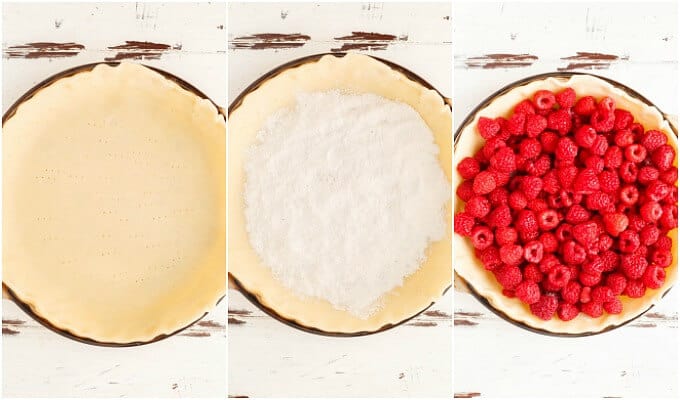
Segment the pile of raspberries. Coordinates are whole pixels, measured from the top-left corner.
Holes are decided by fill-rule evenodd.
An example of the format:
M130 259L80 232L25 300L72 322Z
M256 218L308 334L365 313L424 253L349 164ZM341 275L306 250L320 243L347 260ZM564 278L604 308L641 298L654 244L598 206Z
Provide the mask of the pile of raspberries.
M598 102L592 95L576 99L575 90L568 88L557 93L541 90L517 104L510 118L478 118L477 129L486 144L472 157L466 157L456 167L464 181L457 188L457 196L465 202L464 210L454 215L454 232L470 239L478 258L503 288L503 295L522 300L539 319L550 320L555 314L563 321L573 320L581 312L593 318L622 312L621 294L633 298L643 297L647 289L658 289L665 283L666 269L672 262L672 241L667 232L678 227L678 168L674 166L675 152L664 133L657 130L645 130L627 110L616 108L613 98L605 97Z

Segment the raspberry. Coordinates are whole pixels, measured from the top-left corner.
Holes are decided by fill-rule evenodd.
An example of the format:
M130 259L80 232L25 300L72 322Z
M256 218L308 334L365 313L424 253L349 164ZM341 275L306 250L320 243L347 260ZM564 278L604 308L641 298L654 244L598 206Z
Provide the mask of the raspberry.
M586 252L584 248L579 244L572 240L563 243L562 250L563 258L566 263L575 265L580 264L584 262L586 258Z
M492 227L496 228L509 226L512 222L512 215L509 207L505 205L500 205L495 208L487 215L486 220L487 224Z
M678 214L677 204L666 204L662 206L663 214L659 220L661 227L668 230L674 229L678 227Z
M547 209L548 209L548 205L547 205L546 201L540 198L533 198L535 199L530 199L528 202L528 208L536 213L538 213Z
M628 183L632 183L636 181L637 177L637 166L632 161L626 160L622 162L622 163L619 169L619 173L623 181Z
M624 148L634 143L635 137L633 133L630 129L621 129L616 132L614 136L614 144L620 148Z
M454 232L466 237L472 235L472 231L475 222L474 217L464 212L459 212L454 215Z
M660 171L664 171L670 168L675 158L675 151L669 144L664 144L653 151L651 158L652 162Z
M523 250L521 246L513 244L505 244L500 249L500 258L503 263L510 265L519 265L521 262L523 254Z
M489 169L488 171L493 175L496 186L497 187L505 186L509 181L511 177L510 173L504 172L499 171L494 169Z
M646 287L644 283L643 283L641 279L633 279L629 280L624 291L624 294L632 298L640 298L644 296L646 291Z
M572 126L571 113L566 109L560 109L549 114L548 119L548 128L552 130L556 131L561 135L565 135L571 130Z
M621 313L623 309L623 305L620 299L616 298L613 298L613 299L603 304L603 307L605 311L609 314L619 314Z
M534 138L540 134L547 128L548 124L546 118L540 115L536 114L526 114L526 130L527 136Z
M542 176L546 174L550 170L552 165L550 157L546 155L541 155L538 159L534 161L530 161L526 163L526 172L532 175L538 176ZM540 150L540 144L539 146L539 152Z
M613 291L607 286L595 286L591 291L591 301L598 303L605 303L613 300L614 296Z
M587 273L596 275L601 274L604 270L604 263L602 259L600 258L596 258L585 262L582 266L582 271L586 272Z
M532 176L523 176L520 185L520 190L524 193L527 198L536 198L540 193L542 189L543 183L542 179L538 177Z
M596 285L601 282L601 274L592 274L584 272L581 272L578 277L579 280L582 285L587 287L591 287Z
M559 242L564 242L572 238L572 225L571 225L567 223L561 223L563 224L559 225L555 233L557 238Z
M572 229L572 234L575 240L584 245L588 243L594 243L597 239L599 235L598 228L596 223L592 221L576 224Z
M613 244L613 240L610 236L606 234L602 234L599 238L599 250L601 251L605 251L611 248Z
M487 248L492 245L494 237L492 231L488 227L484 226L476 226L472 229L471 236L471 240L473 245L476 249L483 250Z
M555 296L551 295L542 295L537 302L530 305L531 312L539 318L543 320L550 320L556 311L558 307L558 300Z
M516 135L517 136L522 135L525 131L525 123L526 119L525 114L521 113L515 113L508 119L506 124L504 128L512 135Z
M537 283L533 281L529 280L524 280L518 284L515 289L515 294L518 299L527 304L532 304L537 302L540 298L540 289Z
M465 212L472 216L477 218L481 218L485 216L489 213L490 209L490 204L488 200L484 197L480 196L475 196L466 203L465 208Z
M525 280L531 281L537 283L541 282L543 279L543 274L540 270L538 266L535 264L529 264L524 268L523 275Z
M508 244L513 244L517 242L517 232L514 228L510 227L501 227L496 229L495 234L495 239L499 246L502 246Z
M513 298L515 297L515 293L514 290L510 289L503 289L502 292L503 295L509 298Z
M557 193L560 189L560 185L557 176L556 172L553 170L547 173L543 178L543 189L546 193L553 194Z
M667 236L663 236L658 239L654 245L655 248L661 250L670 250L672 247L672 239Z
M598 180L600 184L600 189L605 192L609 193L616 192L620 185L620 181L618 175L614 172L605 170L598 175Z
M667 143L667 139L666 135L662 132L657 130L649 130L643 135L641 139L641 143L647 150L651 152L664 145Z
M607 96L603 98L602 98L598 104L598 110L613 112L615 107L615 103L613 99L611 97Z
M487 161L491 159L491 158L499 149L507 146L506 142L502 139L498 137L494 137L489 139L488 138L481 150L483 155L483 159Z
M613 251L607 250L602 254L601 258L603 262L604 267L603 271L608 272L612 271L618 268L620 263L619 260L619 255Z
M668 204L677 205L678 203L678 190L677 186L673 186L672 185L671 190L669 193L662 201L663 204Z
M528 243L524 246L523 256L525 260L531 263L539 263L543 257L543 253L544 251L542 243L538 241L532 241Z
M555 96L552 92L545 90L538 90L534 95L533 100L533 104L536 109L541 110L551 110L556 102Z
M555 95L555 98L561 109L566 109L570 108L575 104L576 94L573 88L566 88Z
M652 201L646 201L640 208L640 214L643 220L647 222L653 223L660 219L663 213L662 207L659 203Z
M508 264L503 264L494 271L497 280L501 286L506 289L514 289L522 280L522 274L520 268L516 266L506 265Z
M620 189L619 198L622 204L631 206L637 202L639 195L638 191L636 187L632 185L627 185Z
M596 171L589 168L585 168L580 170L573 183L573 188L576 193L587 194L600 190L598 175Z
M590 296L592 288L591 286L583 286L579 297L579 302L582 303L587 303L591 301L591 296Z
M554 234L548 232L544 232L546 233L541 234L538 239L541 243L543 245L543 249L545 253L551 253L557 250L559 245L557 239Z
M522 140L519 146L519 151L521 155L528 159L532 159L537 157L541 154L542 147L540 143L537 139L533 138L529 138Z
M493 206L498 206L508 204L508 200L509 196L508 191L502 187L498 187L492 191L488 196L489 203Z
M538 222L536 216L534 212L529 210L520 210L515 221L515 227L520 235L521 236L523 234L538 233Z
M527 114L527 116L535 114L536 110L534 109L533 105L530 100L525 99L516 105L513 111L514 113L518 114L522 113L523 114Z
M513 151L510 147L503 147L498 149L494 155L490 159L490 165L496 170L503 172L511 172L515 171L516 167L515 159L515 155Z
M614 273L607 276L606 280L606 284L612 291L613 295L617 296L623 293L626 287L627 281L626 277L619 273Z
M639 123L633 123L629 128L633 134L636 138L641 138L641 137L644 133L644 127Z
M574 106L574 111L577 115L584 116L590 116L596 109L596 104L595 99L591 96L584 96L577 101Z
M663 199L670 193L671 189L667 184L657 180L650 183L645 190L645 194L648 199L655 202L659 201Z
M612 205L612 200L611 196L605 193L601 192L596 192L591 194L586 197L586 207L591 210L603 210L607 208L611 203Z
M539 135L539 140L545 153L554 153L557 147L557 142L558 144L559 137L555 132L545 131Z
M610 131L614 128L615 120L615 116L613 112L601 109L599 109L591 114L590 119L590 123L593 128L598 132L602 133Z
M619 248L621 252L626 253L631 253L635 251L639 247L640 243L639 236L634 230L629 229L622 232L619 236Z
M609 234L613 236L617 236L627 228L629 222L627 217L623 214L617 213L608 213L603 215L603 221L605 229Z
M622 163L623 159L623 153L619 147L615 146L612 146L607 148L604 155L604 167L612 169L616 169L620 167Z
M642 145L636 144L631 144L625 148L625 155L626 159L635 163L640 163L646 158L647 154L647 150Z
M639 183L646 185L652 182L657 180L659 177L659 172L656 168L649 166L644 166L638 170L638 174L637 178Z
M547 284L555 291L559 290L565 286L569 282L571 278L571 272L569 268L562 265L558 265L551 270L548 274L547 279Z
M562 188L567 189L571 189L573 183L578 173L578 168L572 165L557 169L557 178Z
M622 129L626 129L631 125L633 121L633 117L631 113L625 110L619 109L615 109L614 112L615 118L615 122L614 126L616 130Z
M574 304L578 302L580 297L581 289L581 285L577 282L572 280L566 283L562 288L560 292L562 298L566 303Z
M642 277L642 281L646 287L653 289L657 289L663 286L666 276L665 270L661 267L653 265L650 265L645 271Z
M471 180L466 180L460 184L456 190L456 194L460 199L464 201L468 201L475 195L473 189L473 181Z
M655 243L656 243L659 237L660 232L658 228L654 225L651 224L644 227L640 232L640 243L646 246L650 246Z
M489 118L483 117L479 117L477 124L477 128L480 135L485 139L489 139L495 137L499 132L501 128L500 124L495 120Z
M671 168L667 170L660 174L659 179L663 182L669 185L673 186L678 180L678 169L674 168ZM674 190L677 194L677 188L674 188Z
M564 138L559 139L555 152L556 159L560 160L573 161L577 155L578 148L574 141L567 137L562 137Z
M652 251L652 252L649 258L652 263L660 267L664 268L669 266L672 261L672 256L669 250L656 249Z
M580 311L578 307L573 304L567 303L561 303L558 307L557 312L558 318L563 321L569 321L577 317Z
M580 205L574 203L568 210L565 217L566 221L570 223L570 224L574 224L586 221L590 219L590 213Z
M482 171L474 178L473 185L473 189L474 193L479 195L488 194L496 188L496 182L494 176L491 172L487 171Z
M630 279L637 279L641 278L648 264L646 259L644 257L637 255L626 255L621 257L621 271Z
M591 301L586 303L581 306L581 311L587 315L588 315L593 318L599 318L603 313L603 306L601 303L593 302L595 301Z
M495 247L491 246L483 250L476 252L477 257L482 263L486 269L492 271L502 264L500 259L499 250Z
M608 144L607 138L605 136L599 135L595 140L593 144L590 149L589 148L590 153L601 156L604 156L609 147Z
M520 191L514 191L509 195L508 199L508 203L509 207L515 210L519 210L523 209L527 207L527 199L525 195Z
M602 157L595 155L588 155L583 162L586 168L592 169L596 171L598 174L603 171L605 166L603 157ZM585 152L581 154L588 154Z
M577 129L574 136L575 141L578 146L588 149L592 146L597 136L596 132L592 126L588 125L583 125Z

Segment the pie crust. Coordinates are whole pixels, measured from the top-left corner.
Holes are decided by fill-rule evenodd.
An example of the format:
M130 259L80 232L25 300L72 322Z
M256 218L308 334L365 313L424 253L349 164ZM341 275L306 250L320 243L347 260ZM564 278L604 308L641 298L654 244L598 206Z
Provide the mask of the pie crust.
M637 299L621 296L624 309L621 314L605 314L599 318L592 318L581 313L573 320L565 322L555 316L550 321L544 321L533 315L527 306L519 300L502 295L502 288L491 273L485 270L482 264L474 255L474 249L468 239L455 234L453 240L455 270L475 292L487 300L491 306L513 320L533 328L553 333L568 334L596 333L624 323L636 317L658 302L677 279L677 229L670 232L673 242L674 261L666 270L666 283L657 290L647 289L646 296ZM531 97L538 90L558 91L567 87L574 88L577 98L590 95L598 99L608 95L615 100L617 107L629 110L646 129L658 129L665 132L677 153L677 137L659 110L646 104L607 82L591 75L572 75L569 79L552 77L534 81L512 89L496 98L477 112L471 122L462 129L455 146L454 161L455 166L465 157L470 156L483 146L484 141L475 130L479 116L492 117L509 117L515 105L522 100ZM464 209L464 202L455 198L454 203L455 211ZM453 187L457 188L463 179L456 173L453 179ZM677 155L673 165L677 166Z
M338 310L325 300L298 297L276 280L268 267L262 263L251 245L245 228L244 203L244 153L255 141L256 134L269 115L280 109L294 104L296 93L339 89L359 93L374 93L389 99L407 103L417 111L429 126L440 149L439 162L448 179L451 180L451 111L437 92L426 88L374 58L354 53L343 56L326 55L315 61L287 69L262 83L257 89L247 94L240 105L231 112L228 119L229 139L229 241L228 246L229 272L247 292L256 297L258 301L281 317L305 327L332 333L374 332L386 326L396 324L415 315L440 297L452 283L451 256L451 201L446 205L447 237L430 245L426 252L428 257L417 272L406 278L403 284L383 296L383 307L368 319L361 319L345 311Z
M124 63L114 66L104 64L55 81L18 106L3 128L3 280L15 297L56 328L76 336L103 343L122 344L145 342L173 333L200 318L224 296L226 289L225 256L225 121L216 106L156 72L138 64Z

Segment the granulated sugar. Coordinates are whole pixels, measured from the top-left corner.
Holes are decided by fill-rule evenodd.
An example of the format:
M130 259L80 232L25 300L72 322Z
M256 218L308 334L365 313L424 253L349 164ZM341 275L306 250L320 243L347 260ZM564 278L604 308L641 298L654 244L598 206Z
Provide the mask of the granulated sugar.
M414 273L426 258L425 250L430 242L442 239L447 234L444 207L451 194L450 186L437 160L439 150L428 127L417 112L408 105L370 94L351 94L334 91L299 94L295 106L272 115L258 134L258 141L247 154L245 196L247 229L252 246L277 279L299 296L325 299L338 309L345 310L361 318L366 318L379 309L381 296L403 283L404 278Z

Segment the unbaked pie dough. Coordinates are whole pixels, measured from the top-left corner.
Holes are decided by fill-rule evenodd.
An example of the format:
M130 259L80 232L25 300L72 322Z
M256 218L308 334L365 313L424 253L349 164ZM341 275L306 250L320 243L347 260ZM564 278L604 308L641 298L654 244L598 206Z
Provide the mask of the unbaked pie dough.
M318 60L285 71L266 81L254 91L246 95L241 104L230 113L228 125L229 131L229 273L250 293L256 296L259 301L282 317L294 321L303 326L336 333L373 332L387 325L398 323L418 313L440 297L452 282L451 257L451 201L447 205L445 215L448 227L446 238L431 244L426 252L428 258L415 273L406 278L403 284L384 295L381 309L367 319L361 319L345 311L338 310L325 300L298 297L276 280L269 268L261 262L249 241L244 214L244 162L247 150L255 141L257 132L271 114L294 103L296 93L329 91L338 89L356 93L371 93L408 104L420 114L433 133L436 144L440 147L439 162L447 178L451 180L451 111L437 92L427 89L381 62L367 56L351 53L341 57L327 55Z
M599 318L592 318L581 313L573 320L565 322L555 316L550 321L543 321L531 313L528 307L516 298L508 298L502 294L502 288L493 275L486 270L483 265L475 256L473 247L469 240L459 235L454 235L454 267L456 272L480 295L486 299L493 307L512 319L531 327L555 333L576 334L599 332L611 326L616 326L626 322L640 314L659 301L661 297L677 280L677 229L670 232L673 242L673 263L666 269L666 280L663 286L657 290L648 289L644 297L635 299L624 296L620 297L624 306L622 314L605 314ZM477 112L472 120L461 132L454 151L454 164L456 165L464 158L473 154L483 145L484 141L475 130L479 116L494 117L509 117L515 105L524 99L532 97L537 90L559 91L567 87L574 88L577 98L589 95L599 99L605 96L613 97L618 107L628 110L634 115L636 121L642 124L646 130L657 129L667 133L669 144L676 149L676 159L673 164L677 167L677 139L670 126L658 109L647 105L601 79L587 75L573 75L570 79L549 78L535 81L515 88L495 99L488 105ZM455 211L463 210L465 203L456 197L454 201ZM457 188L463 179L456 172L453 179L453 187Z
M95 69L56 81L20 105L3 127L3 281L19 300L29 305L33 311L56 327L80 337L108 343L145 342L187 326L209 311L225 293L225 122L215 106L150 69L137 64L123 63L118 66L98 65Z

